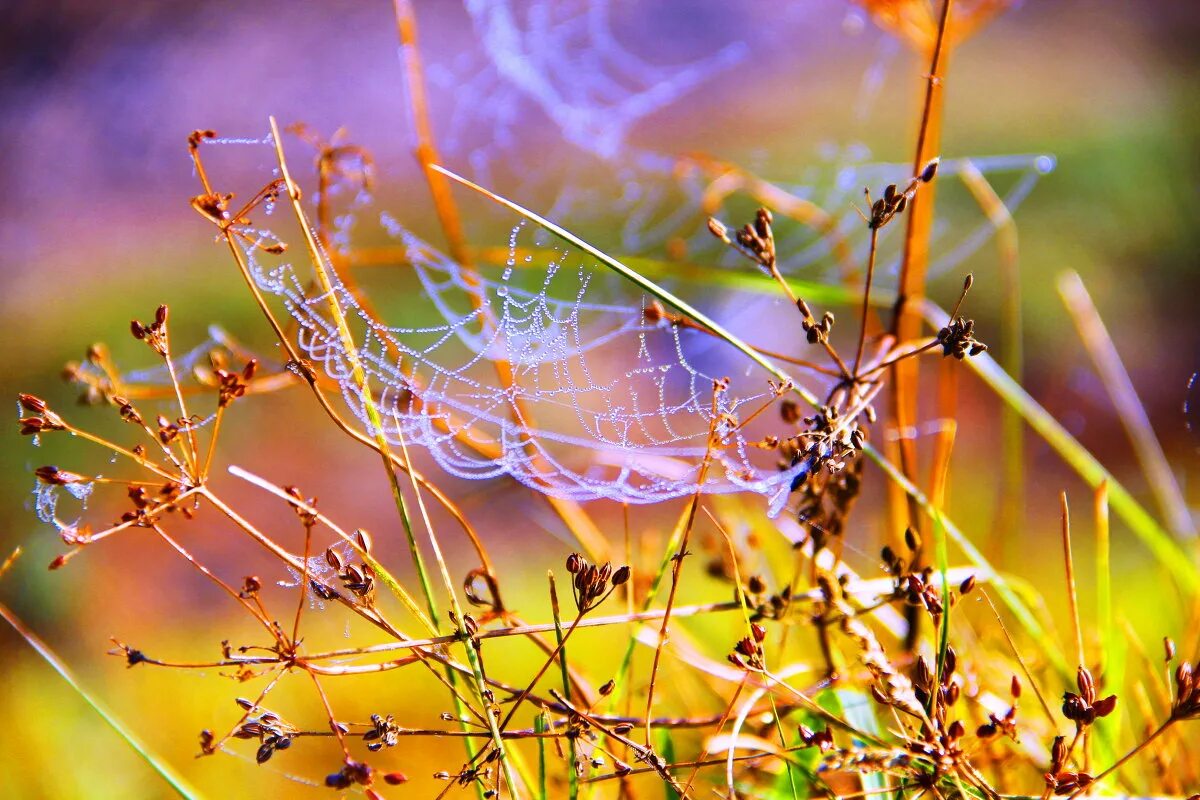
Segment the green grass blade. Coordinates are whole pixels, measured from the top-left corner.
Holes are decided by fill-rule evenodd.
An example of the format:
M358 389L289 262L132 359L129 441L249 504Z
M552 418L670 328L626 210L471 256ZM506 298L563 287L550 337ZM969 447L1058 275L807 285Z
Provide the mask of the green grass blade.
M547 780L547 769L545 743L545 738L539 736L537 740L538 744L538 797L542 800L549 800ZM534 729L536 733L541 734L547 731L546 719L544 714L539 713L534 722Z
M27 628L15 614L4 604L0 602L0 614L25 640L63 679L125 742L148 766L161 776L181 798L199 798L203 796L161 758L153 753L114 713L82 687L66 665L48 645Z
M968 364L1001 399L1020 413L1034 431L1056 450L1060 455L1094 491L1101 483L1107 482L1110 506L1182 587L1194 595L1200 588L1200 573L1194 560L1180 547L1178 543L1133 497L1080 443L989 356L985 353L967 360ZM931 323L947 315L931 303L926 303L926 317Z

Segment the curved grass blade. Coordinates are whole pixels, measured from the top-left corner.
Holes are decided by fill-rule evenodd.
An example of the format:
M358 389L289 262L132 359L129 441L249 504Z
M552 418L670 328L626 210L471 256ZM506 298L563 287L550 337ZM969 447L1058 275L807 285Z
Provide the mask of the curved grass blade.
M82 687L66 665L48 645L25 626L21 620L4 604L0 602L0 614L16 631L121 738L148 766L161 776L180 797L198 799L204 797L161 758L150 750L114 713Z

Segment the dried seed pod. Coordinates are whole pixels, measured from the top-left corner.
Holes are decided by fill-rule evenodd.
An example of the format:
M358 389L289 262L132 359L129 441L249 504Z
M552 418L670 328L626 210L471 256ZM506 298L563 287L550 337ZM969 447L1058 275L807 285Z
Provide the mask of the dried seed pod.
M1097 717L1105 717L1112 713L1115 708L1117 701L1117 696L1114 694L1098 700L1093 705L1094 710Z
M1087 704L1091 705L1095 702L1096 696L1096 691L1095 682L1090 670L1083 666L1077 668L1077 684L1080 695Z
M343 570L344 564L339 554L331 547L325 551L325 560L330 567L337 572L341 572Z
M919 180L924 183L928 183L932 181L936 175L938 167L940 162L940 158L934 158L924 166L919 176Z
M366 529L359 528L354 531L354 536L359 549L364 553L370 555L373 544L372 538Z
M909 550L915 552L920 548L922 542L920 534L913 527L909 527L905 529L904 537L905 543Z
M1054 772L1060 771L1064 765L1068 754L1066 740L1065 736L1056 736L1051 749L1052 759L1051 771Z

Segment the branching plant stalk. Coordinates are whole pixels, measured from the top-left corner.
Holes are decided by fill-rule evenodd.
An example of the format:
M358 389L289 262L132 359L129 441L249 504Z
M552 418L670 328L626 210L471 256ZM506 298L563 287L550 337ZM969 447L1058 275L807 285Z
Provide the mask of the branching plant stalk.
M899 284L891 332L900 341L912 338L918 332L919 320L911 305L923 296L930 232L932 227L935 185L930 186L910 201L899 279ZM943 0L936 38L933 46L913 165L913 174L917 176L925 163L938 152L940 141L942 85L945 66L945 36L952 0ZM890 403L892 425L901 430L909 430L916 425L918 367L916 362L900 362L892 367ZM916 443L901 437L895 445L901 471L910 482L915 483L918 470ZM919 531L922 527L921 507L910 494L907 500L909 524ZM910 635L906 644L911 650L920 618L910 609L908 616Z

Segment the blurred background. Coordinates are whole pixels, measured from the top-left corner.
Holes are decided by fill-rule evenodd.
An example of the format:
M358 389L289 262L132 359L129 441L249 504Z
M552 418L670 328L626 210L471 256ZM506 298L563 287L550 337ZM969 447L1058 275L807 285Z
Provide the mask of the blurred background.
M41 395L83 425L121 433L105 409L71 407L80 390L59 380L60 368L105 341L121 366L145 365L148 353L127 334L128 322L167 302L177 347L199 344L216 323L254 351L272 353L271 337L212 228L188 206L198 188L185 145L192 129L209 128L229 137L262 137L270 114L329 136L340 127L376 156L382 196L407 225L441 242L419 171L389 3L59 2L5 4L0 51L0 327L10 337L0 364L2 392ZM1191 3L1058 0L1015 4L954 51L947 82L943 156L1051 155L1053 163L1018 208L1027 389L1156 514L1159 508L1055 287L1066 268L1080 273L1107 324L1192 510L1200 504L1199 438L1184 418L1190 377L1200 368L1198 186L1200 8ZM417 1L436 132L446 161L583 230L616 253L666 248L664 241L617 234L622 221L562 197L619 164L699 153L742 165L823 198L857 197L858 185L832 192L846 163L910 161L926 65L855 5L827 0L781 4L751 0L650 4L615 1L602 7L623 55L606 39L551 36L585 13L582 3L514 3L516 23L547 37L536 52L506 52L499 4ZM33 468L101 469L105 458L47 436L39 451L10 424L0 429L0 550L25 552L0 585L0 596L137 732L212 797L305 796L329 792L286 779L317 780L336 767L336 752L255 767L252 755L195 760L197 732L227 728L238 718L232 697L254 692L216 674L136 669L106 655L111 635L163 658L212 658L220 642L250 631L237 609L156 540L132 535L90 549L58 573L44 568L63 546L33 512ZM0 794L11 797L168 797L162 784L7 626L0 629ZM402 563L399 532L375 459L329 427L306 394L292 390L238 404L224 434L223 458L319 497L329 516L367 529ZM535 621L546 618L542 576L573 548L560 523L512 480L464 483L446 478L440 483L483 530L502 572L528 577L508 600ZM1060 586L1057 562L1032 564L1018 555L1057 533L1057 493L1065 488L1086 509L1090 495L1047 445L1029 436L1026 513L1012 530L995 531L996 480L966 481L951 492L951 514L1004 566L1035 585ZM963 379L955 473L990 476L998 469L995 398L972 378ZM977 275L969 312L995 347L1000 309L997 249L983 241L931 284L930 295L948 308L967 270ZM401 678L368 678L340 699L357 718L402 701L433 721L442 709ZM270 566L231 533L200 519L186 539L232 577ZM1114 526L1116 582L1128 591L1158 586L1162 576L1122 525ZM383 759L420 780L408 796L429 795L427 763L450 764L459 749L439 744L433 751L406 744ZM614 54L648 64L603 106L586 89ZM1152 611L1130 607L1129 618L1152 644L1185 613L1168 592ZM883 521L874 498L862 515L855 567L871 572ZM280 516L253 490L220 476L218 483L265 522ZM635 528L659 543L673 508L635 510ZM599 502L588 508L619 543L620 508ZM830 264L817 258L796 276L831 281ZM470 234L503 245L505 228L481 223ZM278 703L312 715L311 701L294 689ZM946 213L966 215L970 196L946 192ZM1064 599L1056 588L1046 595L1047 611L1063 625ZM244 193L261 163L227 179ZM120 511L97 494L90 511L104 518ZM325 624L335 641L350 632L340 619ZM498 68L505 56L524 58L516 71ZM997 177L998 189L1017 184L1020 175ZM657 85L640 103L620 102Z

